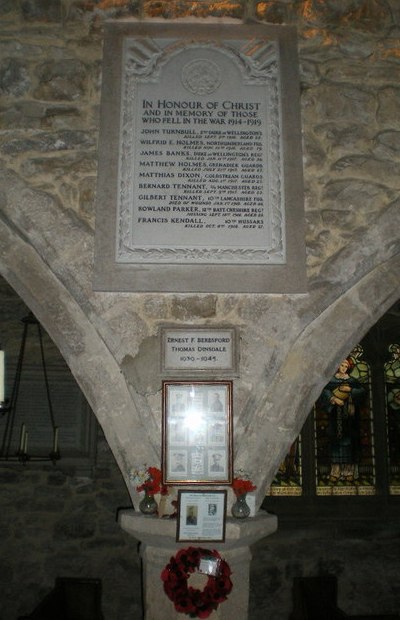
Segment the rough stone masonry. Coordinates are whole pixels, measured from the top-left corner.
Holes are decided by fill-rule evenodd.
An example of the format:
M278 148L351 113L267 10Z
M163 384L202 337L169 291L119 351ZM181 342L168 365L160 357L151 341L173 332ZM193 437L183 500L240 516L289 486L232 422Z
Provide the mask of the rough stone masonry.
M101 426L131 496L128 478L130 468L143 462L160 463L160 380L157 332L161 324L236 325L241 333L240 377L235 381L234 412L236 466L250 470L261 500L287 448L298 433L311 406L339 358L346 354L399 296L399 208L398 185L400 156L399 91L400 64L399 45L400 8L395 0L347 0L343 2L257 2L257 19L297 25L299 40L305 190L308 291L307 295L213 295L93 293L92 288L94 213L103 20L144 13L147 19L180 17L185 3L57 2L26 0L17 3L5 0L0 5L0 80L1 250L0 271L37 316L59 348L85 394ZM29 609L51 585L55 569L46 562L54 554L63 570L78 574L90 564L85 572L95 576L97 554L82 556L82 549L99 548L99 530L84 529L59 527L42 534L40 549L32 547L31 540L51 511L48 499L34 517L25 511L29 496L19 495L15 520L5 520L6 540L4 594L6 620ZM239 3L212 3L220 18L243 16ZM115 608L109 579L113 566L100 564L107 591L107 608L110 620ZM5 471L2 482L8 481L10 507L20 486L16 474ZM290 581L282 582L271 567L262 574L274 579L282 600L286 600ZM50 480L34 474L35 494L49 495ZM119 609L126 609L132 601L129 590L117 593ZM269 600L270 618L280 619L278 603ZM75 543L65 551L60 542L66 530ZM126 577L132 567L120 559L117 568ZM22 580L29 584L24 593L16 594ZM200 18L200 2L191 15Z

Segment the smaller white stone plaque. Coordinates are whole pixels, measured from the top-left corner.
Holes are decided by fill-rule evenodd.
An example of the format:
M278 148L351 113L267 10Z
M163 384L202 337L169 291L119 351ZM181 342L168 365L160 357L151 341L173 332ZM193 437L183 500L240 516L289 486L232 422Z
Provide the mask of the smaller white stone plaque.
M175 372L212 371L219 373L236 372L237 365L236 346L236 336L234 328L184 328L162 328L162 372L167 373Z

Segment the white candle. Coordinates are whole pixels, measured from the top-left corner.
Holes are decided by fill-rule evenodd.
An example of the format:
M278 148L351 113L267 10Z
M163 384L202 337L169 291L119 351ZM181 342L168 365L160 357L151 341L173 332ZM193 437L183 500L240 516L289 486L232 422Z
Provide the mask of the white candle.
M58 427L55 427L54 432L54 437L53 452L56 453L58 448L58 435L59 431Z
M24 454L27 454L28 448L28 432L25 432L24 439L24 448L23 450Z
M5 398L5 354L3 350L0 350L0 402L4 402Z
M25 424L22 424L21 428L20 439L19 451L21 454L24 450L24 446L25 432Z

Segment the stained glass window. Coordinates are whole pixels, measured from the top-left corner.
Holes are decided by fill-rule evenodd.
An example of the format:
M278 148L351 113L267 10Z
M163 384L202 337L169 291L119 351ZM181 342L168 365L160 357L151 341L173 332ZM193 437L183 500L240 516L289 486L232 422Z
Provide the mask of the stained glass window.
M339 365L337 370L323 390L314 408L316 481L316 495L375 495L374 445L370 369L363 356L363 348L359 345Z
M302 488L301 443L301 438L299 437L292 445L287 455L282 463L270 488L270 495L275 496L297 496L302 495Z
M400 495L400 344L392 344L388 347L390 358L384 366L386 405L386 422L388 446L388 463L389 493L393 495Z
M273 496L302 496L305 505L308 497L321 496L372 496L368 506L376 505L377 496L392 496L391 505L395 505L400 494L400 301L394 304L376 323L341 364L323 390L304 425L299 437L291 447L279 469L268 493L270 503Z

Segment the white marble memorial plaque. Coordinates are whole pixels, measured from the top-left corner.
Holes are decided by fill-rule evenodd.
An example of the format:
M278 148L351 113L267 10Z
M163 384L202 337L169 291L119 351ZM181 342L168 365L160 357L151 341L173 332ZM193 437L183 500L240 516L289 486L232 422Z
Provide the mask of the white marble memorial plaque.
M219 44L165 39L139 39L127 38L124 43L122 120L120 141L127 145L120 155L119 241L116 258L118 262L187 263L285 263L284 192L281 170L281 127L279 93L279 50L276 41L229 40Z
M228 292L304 292L306 283L299 86L295 28L259 24L224 24L208 18L207 23L170 21L162 24L140 20L107 24L105 36L97 198L94 289L99 290Z

